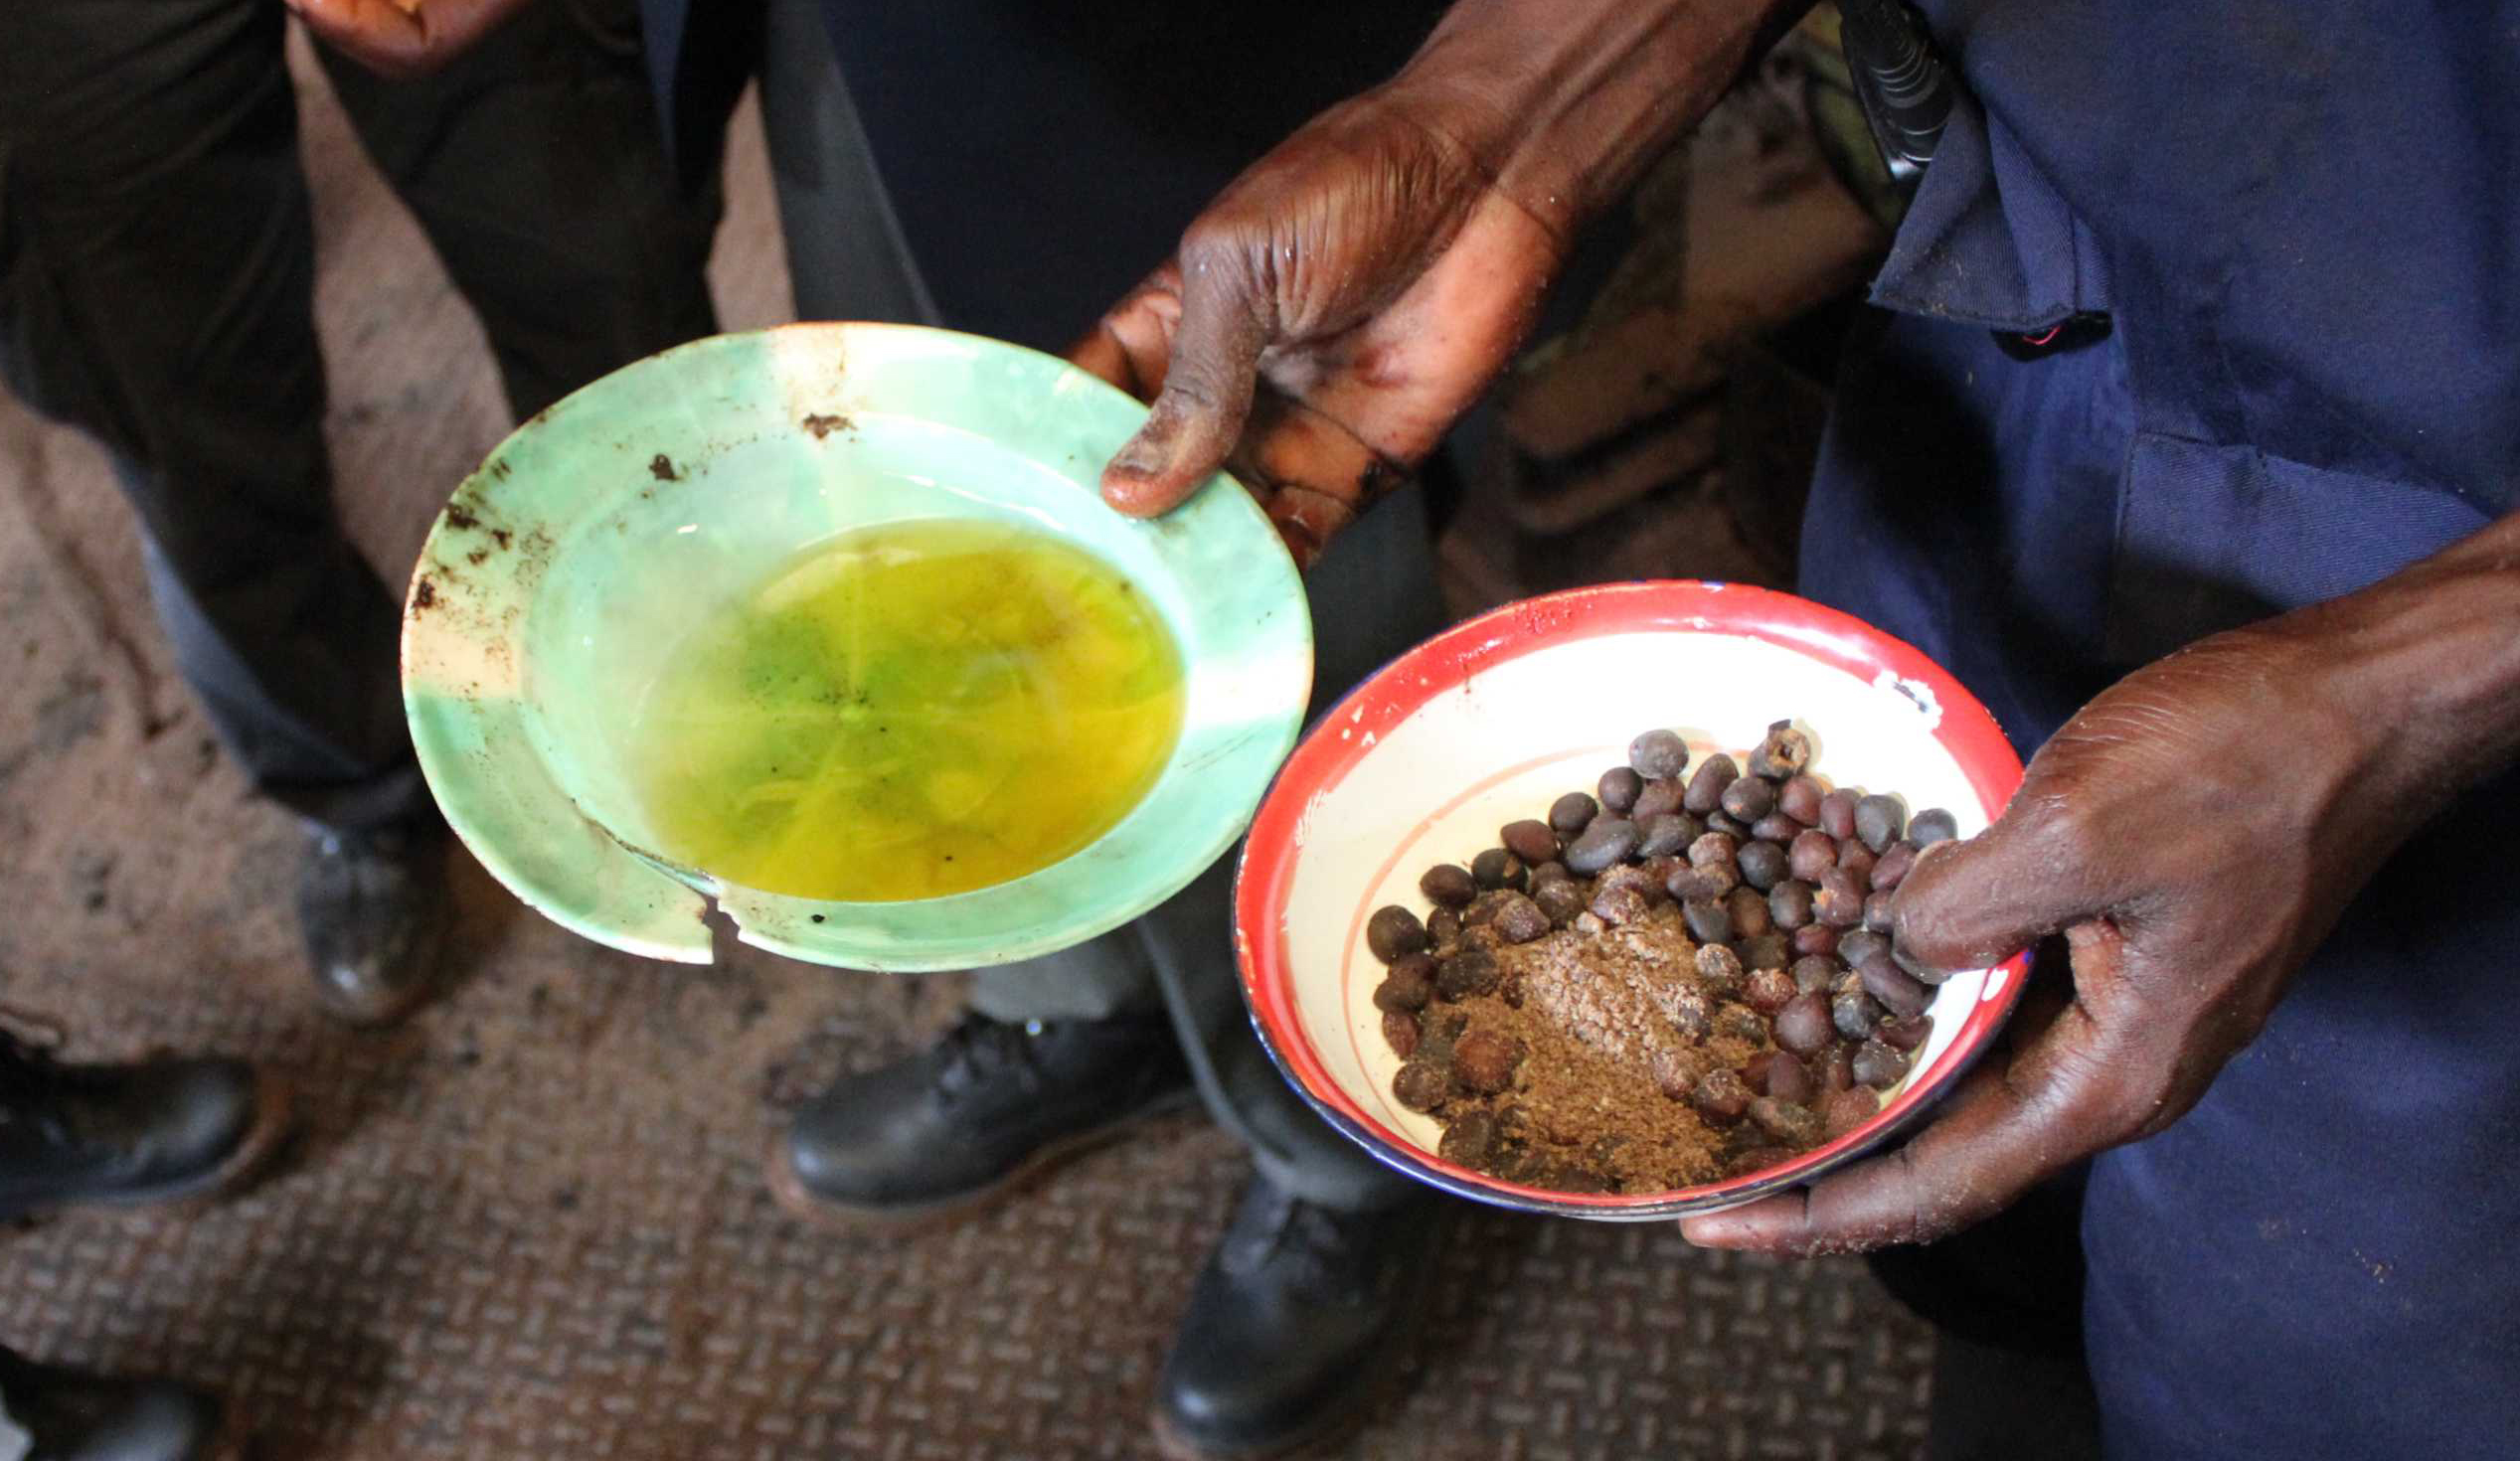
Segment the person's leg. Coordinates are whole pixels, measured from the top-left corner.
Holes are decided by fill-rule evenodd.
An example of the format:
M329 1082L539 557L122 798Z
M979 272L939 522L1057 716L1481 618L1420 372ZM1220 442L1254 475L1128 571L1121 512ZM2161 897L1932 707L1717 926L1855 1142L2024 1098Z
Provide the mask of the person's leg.
M1213 1117L1246 1141L1267 1187L1322 1208L1354 1213L1394 1208L1418 1192L1322 1122L1275 1070L1252 1032L1235 976L1229 910L1234 859L1228 855L1168 901L1132 923L1070 950L980 971L973 979L968 1018L949 1041L894 1066L837 1082L801 1111L771 1160L772 1182L793 1207L865 1220L888 1209L909 1217L984 1199L1038 1160L1046 1144L1073 1152L1080 1137L1102 1136L1179 1088L1184 1052ZM1307 580L1315 623L1316 713L1382 664L1441 625L1442 614L1420 499L1412 490L1383 505L1333 548ZM1074 1084L1042 1080L1061 1071L1074 1073ZM1002 1086L1004 1099L972 1092Z
M1047 1161L1074 1152L1163 1105L1182 1088L1185 1054L1213 1116L1249 1144L1266 1190L1342 1214L1395 1210L1418 1191L1330 1129L1277 1074L1253 1035L1236 982L1228 907L1234 859L1223 858L1174 898L1127 926L1057 954L978 972L965 1021L942 1043L900 1063L837 1082L802 1109L770 1157L771 1184L793 1211L851 1221L927 1218L980 1203ZM1309 579L1316 627L1316 711L1442 620L1420 504L1414 491L1383 505L1328 555Z
M1270 1061L1252 1028L1232 954L1232 859L1137 923L1212 1114L1250 1148L1256 1172L1223 1238L1198 1277L1158 1386L1155 1424L1168 1454L1193 1457L1271 1454L1355 1422L1389 1377L1399 1334L1414 1319L1439 1244L1440 1204L1432 1194L1377 1163L1320 1117ZM1420 493L1412 489L1379 506L1334 545L1306 578L1315 631L1314 717L1324 715L1357 683L1444 622Z
M367 151L420 222L453 280L483 321L513 408L520 419L613 369L716 330L704 272L718 218L714 190L685 188L669 163L643 60L635 0L542 0L435 76L410 81L383 80L319 47L328 76Z
M915 8L839 0L827 7L852 93L924 277L947 324L1057 350L1172 249L1183 226L1238 169L1311 113L1388 74L1424 36L1440 6L1417 3L1315 11L1233 5L1187 9L1146 0L1084 20L1008 0L944 0ZM1194 1289L1160 1391L1158 1430L1169 1451L1199 1455L1267 1452L1351 1420L1398 1348L1389 1342L1432 1253L1423 1231L1428 1208L1320 1121L1265 1063L1237 995L1225 898L1227 865L1134 926L1214 1114L1250 1142L1259 1174ZM1440 622L1428 544L1414 496L1371 516L1314 575L1318 694L1329 699ZM1193 77L1170 63L1206 43L1237 53L1238 66Z
M35 409L84 429L104 445L141 522L152 593L184 674L231 752L258 789L306 817L316 835L297 898L319 996L335 1015L369 1024L397 1016L425 992L442 923L438 849L410 830L428 810L404 728L397 666L398 606L344 537L333 508L323 437L324 383L312 320L312 237L279 14L253 0L62 0L0 11L0 372Z
M1003 1023L1096 1020L1161 1013L1164 998L1142 940L1132 924L1060 952L983 969L974 974L966 1003L973 1012Z
M182 669L237 757L260 789L320 822L361 826L405 813L420 795L403 727L395 660L399 614L379 581L340 534L320 429L325 394L311 316L312 246L307 198L297 159L294 104L280 51L282 17L245 0L62 0L1 18L0 222L8 242L0 291L0 361L12 386L35 409L82 428L105 445L147 536L149 577Z
M1323 1206L1353 1211L1388 1206L1420 1191L1324 1123L1270 1062L1252 1029L1232 956L1230 899L1234 859L1228 857L1189 890L1135 925L1189 1046L1213 1114L1250 1144L1257 1164L1272 1185ZM1382 665L1442 627L1444 618L1421 497L1413 488L1380 505L1333 545L1305 580L1313 618L1316 668L1311 714L1318 718Z

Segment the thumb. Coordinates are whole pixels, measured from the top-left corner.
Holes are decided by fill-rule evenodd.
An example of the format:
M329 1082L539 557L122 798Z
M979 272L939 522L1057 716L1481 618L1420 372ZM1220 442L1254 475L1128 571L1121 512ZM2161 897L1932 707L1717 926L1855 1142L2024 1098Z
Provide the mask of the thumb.
M1235 249L1184 250L1181 313L1159 395L1143 426L1106 466L1102 479L1103 496L1115 509L1133 516L1156 516L1178 505L1220 468L1242 434L1255 392L1258 359L1267 340L1264 305Z
M2066 813L2027 814L2017 805L1976 838L1928 847L1892 897L1894 947L1904 960L1924 970L1947 972L1991 966L2081 919L2100 912L2105 898L2089 861L2074 854Z
M2158 1114L2153 1102L2128 1097L2125 1073L2140 1065L2123 1057L2056 982L2034 986L1999 1051L1969 1073L1928 1126L1909 1142L1802 1189L1683 1221L1684 1237L1699 1245L1810 1255L1934 1240L1993 1216L2035 1185L2091 1154L2139 1134L2141 1120ZM2122 941L2107 924L2082 923L2072 935L2075 982L2107 983L2124 955Z

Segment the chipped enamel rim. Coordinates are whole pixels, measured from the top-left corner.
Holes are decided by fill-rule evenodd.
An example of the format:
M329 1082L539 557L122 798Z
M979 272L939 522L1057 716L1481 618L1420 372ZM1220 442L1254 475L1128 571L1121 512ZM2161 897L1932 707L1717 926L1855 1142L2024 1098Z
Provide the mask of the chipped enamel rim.
M1387 1165L1429 1186L1494 1206L1602 1220L1652 1220L1732 1207L1808 1182L1889 1142L1952 1088L1993 1039L2017 1003L2029 958L1955 976L1935 991L1936 1029L1908 1077L1870 1122L1785 1164L1736 1179L1653 1195L1573 1195L1502 1181L1436 1156L1440 1125L1391 1099L1388 1078L1399 1062L1382 1041L1370 993L1382 970L1364 949L1363 922L1384 901L1423 907L1415 876L1432 861L1466 861L1502 825L1622 761L1626 736L1652 724L1683 729L1696 759L1718 748L1740 754L1771 718L1792 714L1816 738L1813 772L1836 783L1882 787L1952 810L1965 837L1995 818L2020 780L2022 762L1987 711L1944 671L1912 647L1843 613L1782 592L1714 582L1660 581L1591 587L1510 604L1457 626L1409 652L1348 696L1298 746L1260 808L1244 851L1236 894L1237 955L1254 1024L1272 1059L1324 1119ZM1687 691L1695 670L1758 692L1711 697Z

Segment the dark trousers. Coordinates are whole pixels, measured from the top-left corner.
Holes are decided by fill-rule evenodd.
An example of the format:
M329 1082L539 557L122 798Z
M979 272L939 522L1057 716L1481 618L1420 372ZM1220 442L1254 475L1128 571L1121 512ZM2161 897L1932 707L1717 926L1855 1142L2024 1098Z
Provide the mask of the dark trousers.
M1163 1008L1168 1012L1213 1118L1244 1141L1260 1173L1277 1188L1324 1207L1349 1211L1389 1207L1427 1191L1379 1164L1316 1115L1270 1061L1255 1035L1238 981L1231 940L1231 890L1236 858L1229 855L1176 896L1130 924L1073 949L981 972L970 1000L978 1012L1002 1021L1089 1019ZM1382 504L1338 540L1306 578L1316 634L1316 716L1377 668L1442 626L1443 615L1421 498L1414 489Z
M801 320L936 324L938 317L907 245L823 23L821 0L715 0L696 6L671 0L641 0L652 74L661 87L676 167L689 188L715 195L733 113L747 86L756 85L796 315Z
M184 673L234 755L260 789L318 824L351 829L407 817L424 803L403 725L397 673L398 601L345 541L335 511L322 430L326 389L312 318L313 234L283 48L285 12L272 0L31 0L0 7L0 371L30 406L100 440L141 522L152 593ZM716 219L714 202L678 189L664 163L629 0L543 0L440 76L390 83L326 57L336 90L373 159L420 221L455 283L483 319L512 407L523 416L608 370L714 328L701 271Z
M914 5L827 0L824 9L888 208L943 324L1057 351L1168 253L1193 215L1247 163L1315 111L1386 76L1406 59L1443 7L1434 0L1384 0L1370 5L1183 6L1148 0L1097 8L1024 0L939 0ZM997 1020L1087 1018L1163 1007L1176 1027L1212 1115L1247 1144L1260 1173L1276 1187L1327 1208L1386 1208L1426 1191L1384 1168L1322 1121L1276 1071L1254 1036L1236 976L1230 925L1231 857L1135 923L1072 950L981 974L972 1006ZM1421 496L1415 491L1384 504L1337 542L1308 577L1316 635L1315 713L1444 621ZM1185 66L1183 57L1230 53L1230 67Z

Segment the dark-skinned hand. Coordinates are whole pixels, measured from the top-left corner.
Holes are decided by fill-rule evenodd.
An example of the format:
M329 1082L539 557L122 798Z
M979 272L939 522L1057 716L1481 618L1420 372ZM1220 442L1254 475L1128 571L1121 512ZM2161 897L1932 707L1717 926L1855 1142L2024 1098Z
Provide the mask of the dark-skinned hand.
M2508 716L2411 725L2374 708L2415 704L2409 671L2443 685L2460 637L2489 644L2496 620L2445 614L2419 569L2385 588L2213 637L2132 674L2089 704L2036 755L2007 811L1980 837L1931 848L1895 893L1896 943L1903 955L1935 969L1982 968L2061 931L2071 954L2070 982L2031 991L2004 1042L1968 1076L1930 1125L1906 1145L1795 1192L1684 1222L1685 1235L1703 1245L1807 1254L1931 1240L1991 1216L2039 1181L2088 1156L2158 1132L2194 1106L2226 1063L2258 1033L2307 958L2380 864L2452 790L2480 773Z
M1103 494L1121 512L1152 516L1173 507L1223 465L1252 487L1303 566L1378 493L1418 464L1500 371L1530 328L1574 233L1620 197L1646 164L1715 102L1745 66L1809 6L1811 0L1457 0L1395 80L1322 114L1237 179L1189 228L1175 256L1109 312L1071 358L1153 405L1147 423L1105 469Z
M1492 182L1458 114L1387 86L1326 111L1241 176L1188 228L1177 254L1112 309L1070 354L1078 364L1154 405L1145 425L1104 472L1104 496L1122 512L1149 517L1171 509L1223 465L1253 489L1302 566L1377 493L1413 468L1495 376L1524 335L1565 252L1561 238Z

